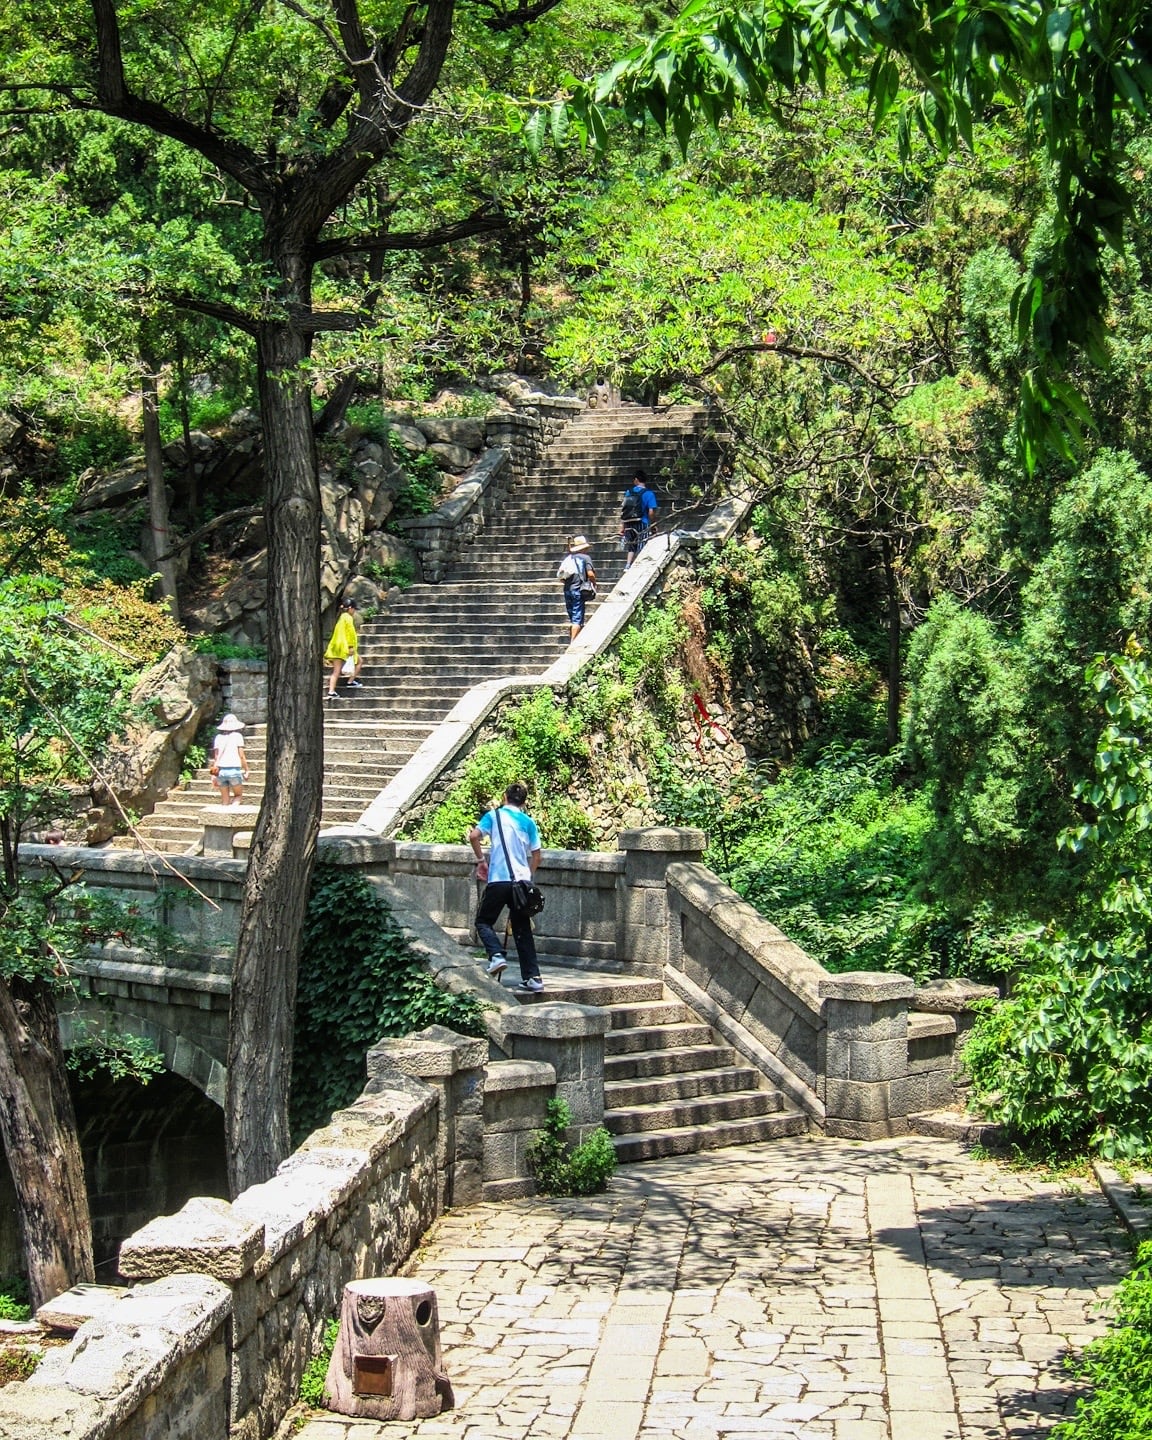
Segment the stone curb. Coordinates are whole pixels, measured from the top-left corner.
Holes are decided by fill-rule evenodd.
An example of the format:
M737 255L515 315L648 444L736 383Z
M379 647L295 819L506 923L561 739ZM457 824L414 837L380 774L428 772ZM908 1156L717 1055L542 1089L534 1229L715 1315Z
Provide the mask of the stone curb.
M1133 1172L1129 1180L1125 1181L1119 1172L1102 1160L1094 1160L1092 1167L1101 1190L1119 1219L1137 1244L1152 1237L1152 1171Z
M932 1138L953 1140L961 1144L971 1145L980 1144L991 1147L1006 1144L1004 1128L995 1122L982 1120L967 1113L948 1110L941 1110L908 1115L908 1123L912 1133Z

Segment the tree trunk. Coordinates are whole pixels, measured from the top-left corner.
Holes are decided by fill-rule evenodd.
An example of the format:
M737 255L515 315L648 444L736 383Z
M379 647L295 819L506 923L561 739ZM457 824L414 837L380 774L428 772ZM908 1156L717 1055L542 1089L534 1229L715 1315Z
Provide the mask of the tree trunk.
M267 324L258 335L258 361L267 490L269 694L275 699L269 713L265 791L247 871L232 984L226 1112L231 1193L268 1179L289 1152L288 1105L299 945L308 896L321 808L323 745L319 586L320 500L309 391L303 367L310 349L306 337L287 324ZM295 275L297 294L307 289L307 276Z
M187 521L189 528L194 528L199 508L199 490L192 445L184 345L182 334L178 334L176 356L180 412L184 450L186 483L188 492L187 509Z
M886 537L882 540L882 548L887 597L888 652L887 683L886 749L890 751L898 744L900 733L901 648L901 615L892 541Z
M158 411L158 399L155 361L151 355L142 350L144 372L142 383L142 419L148 494L152 560L160 577L162 592L171 610L174 619L180 619L174 561L158 558L169 555L171 550L167 498Z
M33 1309L74 1285L94 1279L92 1236L84 1172L75 1114L68 1085L53 991L46 983L15 978L0 982L0 1130L15 1190Z

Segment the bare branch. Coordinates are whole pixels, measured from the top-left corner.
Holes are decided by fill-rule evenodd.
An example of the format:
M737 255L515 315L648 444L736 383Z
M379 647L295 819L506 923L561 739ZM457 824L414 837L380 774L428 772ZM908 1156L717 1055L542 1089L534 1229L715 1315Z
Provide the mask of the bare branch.
M157 103L136 95L129 89L124 72L119 23L114 0L91 0L97 36L97 79L95 107L110 115L138 124L175 140L198 152L254 195L269 195L272 189L271 178L256 153L244 145L187 120Z
M235 520L251 518L262 513L264 507L258 505L238 508L217 516L187 536L173 543L167 552L157 558L157 563L173 558L185 549L193 545L220 527Z
M257 321L245 312L227 302L207 300L185 294L174 294L167 297L170 303L176 307L216 319L233 326L251 336L256 336L258 329Z
M868 372L851 356L810 347L792 345L778 340L747 342L727 347L711 359L695 376L685 378L702 379L741 355L759 353L775 353L798 359L812 359L850 369L875 390L889 396L896 396L896 390Z
M313 250L313 257L316 262L356 253L376 253L388 251L407 251L433 248L476 235L495 232L507 228L510 222L508 218L499 212L484 208L461 220L424 232L401 232L377 231L349 237L340 237L319 243Z
M562 0L538 0L533 4L524 5L510 11L505 10L491 0L478 0L482 7L490 12L490 17L484 20L485 27L495 33L501 33L530 24L558 6Z

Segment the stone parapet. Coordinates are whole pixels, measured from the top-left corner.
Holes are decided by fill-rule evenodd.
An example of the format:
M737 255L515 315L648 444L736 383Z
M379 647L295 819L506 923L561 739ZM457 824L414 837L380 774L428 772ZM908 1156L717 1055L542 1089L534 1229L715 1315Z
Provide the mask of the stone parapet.
M268 718L268 693L267 664L266 660L241 659L218 660L217 667L224 711L234 713L248 726L267 723Z
M437 1024L405 1037L382 1040L367 1053L367 1067L370 1080L378 1081L396 1072L425 1081L437 1092L440 1119L437 1144L438 1202L440 1210L476 1203L482 1196L484 1156L485 1097L485 1066L488 1054L487 1039L465 1038Z
M66 1429L53 1410L55 1430L29 1428L44 1406L26 1387L8 1387L0 1401L0 1437L91 1436L91 1440L147 1440L161 1433L182 1440L262 1440L275 1433L298 1391L301 1374L339 1303L344 1284L357 1277L390 1275L408 1257L439 1212L439 1097L434 1087L397 1071L374 1077L362 1098L313 1135L264 1184L251 1187L232 1202L196 1198L174 1216L161 1217L132 1236L121 1249L120 1271L138 1286L119 1307L82 1327L71 1347L55 1353L53 1374L80 1364L93 1326L134 1323L135 1354L150 1357L146 1377L133 1378L109 1363L92 1395L91 1430ZM214 1350L173 1339L148 1297L179 1293L186 1283L220 1302L211 1319L220 1336ZM466 1063L478 1059L476 1042L463 1041L455 1056ZM6 1404L23 1426L4 1431ZM151 1428L132 1428L131 1414L139 1410ZM189 1355L206 1355L189 1371Z
M526 1157L527 1147L543 1123L547 1102L555 1096L557 1072L550 1062L521 1060L491 1061L487 1067L484 1101L484 1140L483 1197L488 1201L515 1198L534 1193L534 1184Z
M229 1371L228 1334L233 1299L227 1286L203 1274L180 1274L140 1286L107 1306L101 1315L86 1321L68 1346L48 1351L31 1379L0 1389L0 1440L151 1440L162 1433L166 1440L226 1440L229 1435Z
M606 1011L598 1007L564 1003L529 1003L502 1012L490 1022L504 1053L512 1059L547 1063L555 1072L555 1097L566 1102L572 1114L572 1138L578 1144L604 1122L604 1037L611 1019Z

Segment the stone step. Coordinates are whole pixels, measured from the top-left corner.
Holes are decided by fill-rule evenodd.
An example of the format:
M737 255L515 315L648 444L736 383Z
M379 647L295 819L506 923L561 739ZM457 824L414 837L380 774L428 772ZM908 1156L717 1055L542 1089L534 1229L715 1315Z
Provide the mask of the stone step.
M615 1056L640 1052L706 1045L713 1039L709 1027L701 1022L629 1029L610 1030L605 1036L605 1055Z
M740 1090L736 1093L681 1100L674 1099L658 1104L641 1104L620 1109L605 1109L604 1126L614 1136L654 1131L707 1127L720 1122L758 1118L779 1111L784 1103L778 1090Z
M662 981L658 979L636 979L620 975L590 972L574 973L559 966L547 966L547 998L549 1002L560 1001L613 1008L619 1005L634 1004L659 998L663 991ZM548 964L545 956L542 963Z
M677 1000L658 998L639 1004L616 1004L611 1006L611 1029L618 1030L698 1022L698 1017L685 1005Z
M617 1161L624 1164L739 1145L762 1143L775 1139L804 1134L808 1128L806 1116L798 1112L783 1110L775 1113L752 1118L716 1122L706 1127L685 1127L659 1131L637 1132L613 1138Z
M736 1052L730 1047L714 1044L704 1044L614 1055L605 1057L605 1081L618 1082L649 1077L687 1074L706 1069L718 1069L733 1066L736 1060Z
M649 1105L659 1106L673 1100L686 1100L745 1091L757 1091L761 1083L759 1072L748 1066L717 1066L717 1067L652 1077L623 1080L605 1080L605 1107L614 1111Z

